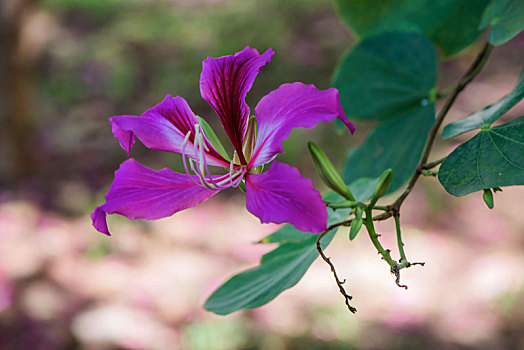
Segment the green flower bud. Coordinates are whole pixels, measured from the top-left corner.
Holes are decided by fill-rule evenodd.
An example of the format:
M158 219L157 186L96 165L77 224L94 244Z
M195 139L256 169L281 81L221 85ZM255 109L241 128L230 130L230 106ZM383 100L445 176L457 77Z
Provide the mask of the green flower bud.
M484 189L483 198L483 199L485 203L489 209L493 209L494 207L494 203L493 194L491 190L492 189Z
M390 186L392 182L393 176L393 171L390 169L386 169L381 175L378 180L376 184L374 193L371 202L373 204L377 202L379 198L381 198L386 193Z
M362 216L363 212L362 207L360 207L360 206L356 208L356 212L355 217L352 221L350 226L349 239L353 240L359 232L363 224L363 220Z
M257 131L257 121L255 116L251 116L248 120L246 131L244 138L244 141L242 146L242 150L246 160L249 162L256 143Z
M323 182L330 188L347 199L351 201L355 200L352 194L327 156L317 145L312 142L308 142L307 144L316 170Z

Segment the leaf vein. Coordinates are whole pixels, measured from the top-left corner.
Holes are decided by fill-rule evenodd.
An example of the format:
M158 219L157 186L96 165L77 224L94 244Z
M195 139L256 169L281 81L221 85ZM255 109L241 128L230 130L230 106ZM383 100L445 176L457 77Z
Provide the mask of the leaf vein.
M507 157L500 149L490 134L489 136L491 141L496 149L500 154L508 163L517 168L521 170L524 170L524 168L522 167L521 167L513 162L508 158Z

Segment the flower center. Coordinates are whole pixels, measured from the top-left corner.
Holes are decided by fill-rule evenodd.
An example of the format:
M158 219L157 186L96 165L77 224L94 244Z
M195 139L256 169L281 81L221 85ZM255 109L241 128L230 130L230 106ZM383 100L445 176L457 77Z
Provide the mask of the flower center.
M231 160L228 174L221 175L211 175L207 162L207 152L209 152L209 148L206 143L200 124L196 123L194 127L195 131L195 135L193 139L193 145L192 149L187 150L190 141L191 131L188 131L183 141L182 154L183 162L185 171L189 178L195 185L215 190L221 190L230 187L237 187L242 180L246 172L246 165L239 166L234 163L234 160ZM189 162L189 168L187 164Z

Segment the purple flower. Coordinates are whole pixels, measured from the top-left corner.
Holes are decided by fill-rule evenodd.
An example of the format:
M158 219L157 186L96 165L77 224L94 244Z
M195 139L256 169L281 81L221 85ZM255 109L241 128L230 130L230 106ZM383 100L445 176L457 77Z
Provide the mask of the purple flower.
M123 162L115 173L115 179L106 197L106 202L95 209L91 216L94 227L99 231L109 235L106 219L107 214L117 213L132 219L159 219L196 205L212 196L222 189L245 185L247 209L264 223L271 222L279 223L289 222L302 231L318 233L327 227L327 211L319 193L313 186L311 180L302 177L296 168L274 161L267 172L260 173L261 167L274 159L278 153L283 153L281 144L295 127L312 128L320 122L328 122L338 117L353 133L354 127L347 119L341 107L337 89L319 90L315 86L298 83L284 84L261 99L255 109L256 122L245 102L245 98L257 75L271 59L274 53L271 48L260 55L256 49L247 47L234 55L204 60L200 81L201 95L215 110L235 151L231 159L212 145L202 124L183 98L167 95L163 101L140 116L117 116L110 118L113 133L124 150L129 151L136 137L148 148L182 154L186 174L177 173L167 169L151 170L131 158ZM223 175L212 175L208 166L216 166L229 169Z

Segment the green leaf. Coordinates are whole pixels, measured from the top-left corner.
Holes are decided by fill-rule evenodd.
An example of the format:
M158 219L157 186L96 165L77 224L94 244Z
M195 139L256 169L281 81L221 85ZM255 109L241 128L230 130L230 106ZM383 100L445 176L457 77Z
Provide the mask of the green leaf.
M277 231L265 237L258 242L261 243L281 243L302 241L306 235L309 235L309 233L305 233L294 228L292 225L286 224Z
M491 105L465 118L447 125L444 129L442 135L444 139L450 138L458 135L481 127L485 125L490 125L514 106L524 97L524 68L521 72L519 79L515 88L507 95L494 104Z
M442 51L445 56L457 54L475 41L482 32L477 28L484 10L488 4L489 0L350 0L337 0L338 5L341 16L351 29L359 36L364 38L381 32L397 30L408 31L420 31L430 38Z
M432 43L422 35L415 33L406 33L394 32L385 33L366 39L351 50L343 57L335 74L335 87L339 89L341 104L349 118L384 120L404 113L408 110L430 104L434 99L436 88L438 58Z
M393 192L405 183L417 166L427 138L427 134L434 122L435 108L434 104L437 78L437 55L431 42L420 34L395 32L381 34L364 40L345 56L336 74L335 85L339 89L341 102L347 115L354 118L377 119L381 121L380 125L368 135L365 143L351 152L347 161L344 173L344 181L350 184L361 178L378 178L388 167L393 170L394 176L389 192Z
M234 276L215 291L208 299L204 305L205 309L220 315L225 315L243 309L252 309L263 305L272 300L283 291L295 285L302 277L313 262L318 256L316 245L317 235L308 235L303 241L285 243L262 257L261 265ZM323 249L330 243L336 231L331 231L322 238L321 245Z
M493 128L483 129L474 137L460 146L448 156L439 169L438 179L445 189L454 196L462 196L472 192L490 188L524 184L524 115L510 122Z
M354 181L349 184L350 191L355 194L355 198L357 201L364 202L371 198L373 196L375 187L378 181L378 177L361 177Z
M382 124L369 134L364 144L350 152L344 172L344 180L348 183L354 183L361 178L375 178L374 182L387 169L391 168L393 172L393 179L388 193L395 191L407 181L418 165L425 145L428 133L434 123L435 107L432 103L426 107L413 109L406 114L393 119ZM355 193L354 187L350 186L351 191ZM374 191L374 186L371 191L371 196Z
M520 0L493 0L485 10L479 29L482 29L491 24L491 28L488 39L489 42L494 45L500 45L505 43L524 30L524 1Z
M223 156L225 159L229 161L230 159L224 147L216 135L211 127L207 122L206 120L199 116L197 116L198 119L202 127L204 134L209 141L219 154Z

